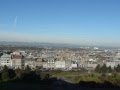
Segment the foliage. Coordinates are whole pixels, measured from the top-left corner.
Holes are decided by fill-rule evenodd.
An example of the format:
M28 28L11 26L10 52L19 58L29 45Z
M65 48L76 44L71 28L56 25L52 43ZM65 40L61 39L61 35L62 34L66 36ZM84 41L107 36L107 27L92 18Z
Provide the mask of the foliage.
M24 73L29 74L31 72L31 68L27 65L24 71Z
M107 73L108 69L105 63L101 68L101 73Z
M99 72L101 72L101 68L99 64L98 64L96 68L95 67L95 72L101 73Z
M16 70L10 69L8 70L10 79L12 79L16 76L15 71Z
M107 73L112 73L113 71L111 67L110 65L107 69L109 69L107 71L109 72Z
M23 73L24 74L23 70L19 68L18 67L15 71L16 77L20 79L24 78L23 77Z
M97 72L101 72L99 73L89 73L91 74L78 72L68 71L69 72L63 71L56 71L42 72L38 70L38 72L37 73L32 71L30 71L32 70L28 67L27 66L25 70L23 70L19 68L15 69L16 70L8 69L7 66L4 66L3 71L2 69L1 74L0 76L2 81L7 81L11 80L15 77L18 77L14 79L19 80L19 79L21 80L30 82L31 81L35 82L40 80L43 81L41 80L46 80L52 77L54 77L59 78L60 76L60 79L70 82L74 83L78 83L83 81L88 82L102 83L106 82L106 81L116 85L120 85L120 76L118 72L117 74L118 70L119 66L118 66L114 69L116 69L116 72L109 74L112 70L111 67L106 67L105 65L101 66L103 67L97 66L95 70Z
M120 65L118 63L117 67L116 67L113 69L117 72L120 72Z
M2 81L8 81L10 79L9 75L9 71L7 66L4 66L3 70L2 71L1 77Z
M110 65L108 68L105 64L102 66L100 66L99 63L95 69L95 72L100 73L112 73L113 71L113 70Z
M40 73L40 78L41 80L48 79L49 79L50 75L47 73Z

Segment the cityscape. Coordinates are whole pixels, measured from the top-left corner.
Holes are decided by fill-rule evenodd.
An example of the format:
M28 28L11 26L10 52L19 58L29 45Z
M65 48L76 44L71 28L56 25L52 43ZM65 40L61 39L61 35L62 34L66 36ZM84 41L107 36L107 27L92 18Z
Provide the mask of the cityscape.
M0 90L102 90L120 90L120 28L120 0L0 0Z
M16 49L10 46L8 47L7 45L7 49L2 49L3 47L2 45L1 48L0 55L1 55L0 59L0 63L1 69L6 65L8 67L13 69L17 69L18 68L23 69L27 67L28 66L32 69L30 70L35 70L38 68L42 70L55 70L70 71L72 70L79 71L83 69L89 71L94 71L97 66L98 65L103 66L104 64L108 67L111 67L112 70L120 64L120 50L118 49L107 49L95 47L88 47L70 48L62 48L58 47L56 48L44 47L46 48L33 47L31 50L31 47L26 48L26 47L22 46L20 50L18 46Z

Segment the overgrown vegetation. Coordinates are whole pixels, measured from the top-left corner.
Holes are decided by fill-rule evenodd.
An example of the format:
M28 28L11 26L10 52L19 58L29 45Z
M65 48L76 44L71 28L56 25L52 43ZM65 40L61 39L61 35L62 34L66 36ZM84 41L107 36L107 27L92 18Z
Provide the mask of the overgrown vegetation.
M30 79L34 78L33 79L37 77L38 80L44 79L48 79L49 78L49 74L45 73L42 73L40 70L39 74L37 70L36 71L32 71L28 65L24 70L19 68L15 69L16 70L10 69L6 66L4 66L2 71L0 73L0 82L5 82L19 80Z
M101 67L98 65L95 70L97 72L91 73L88 74L87 72L82 73L84 72L72 71L67 71L69 72L65 71L56 71L42 72L38 70L32 71L31 70L28 65L24 70L23 70L19 68L15 69L16 70L8 69L7 66L5 66L4 67L0 74L0 82L3 83L1 82L6 82L18 80L21 80L29 82L29 81L38 82L41 80L48 80L48 79L56 77L59 81L59 79L72 83L76 83L77 84L84 81L85 82L90 82L101 83L108 82L114 85L120 86L120 78L119 69L119 65L114 69L116 71L113 71L113 69L112 69L108 67L108 68L105 66ZM111 69L112 71L111 73L110 74Z

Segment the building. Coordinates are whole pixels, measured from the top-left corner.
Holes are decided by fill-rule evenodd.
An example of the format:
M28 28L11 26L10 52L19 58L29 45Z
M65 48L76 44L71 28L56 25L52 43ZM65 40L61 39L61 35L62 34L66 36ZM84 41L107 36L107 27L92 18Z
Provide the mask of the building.
M12 67L12 64L11 55L7 54L3 54L0 59L0 64L2 67L6 65L8 67Z
M17 68L22 68L23 64L22 59L23 58L21 54L19 53L21 52L13 52L11 55L12 63L12 67L16 69Z
M36 69L36 59L24 59L24 67L25 67L29 66L32 70Z
M65 61L56 61L55 64L55 69L65 69L66 67Z
M107 60L105 64L106 64L107 67L111 66L109 67L114 68L114 67L118 65L116 65L117 63L115 61L111 60Z
M73 68L77 68L78 66L77 61L76 60L72 60L71 67Z
M106 64L107 67L111 66L111 68L113 68L117 66L118 65L120 65L120 53L116 53L118 54L114 57L112 58L114 59L108 60L107 60L105 64Z
M54 58L47 58L47 61L43 62L43 68L50 69L54 69L55 67L55 63Z
M87 62L86 67L88 70L94 70L98 64L97 65L97 61L93 59L89 59Z
M37 58L36 61L36 67L42 67L43 65L43 63L42 58Z
M72 69L71 64L72 63L71 60L65 60L65 67L67 70L71 70Z

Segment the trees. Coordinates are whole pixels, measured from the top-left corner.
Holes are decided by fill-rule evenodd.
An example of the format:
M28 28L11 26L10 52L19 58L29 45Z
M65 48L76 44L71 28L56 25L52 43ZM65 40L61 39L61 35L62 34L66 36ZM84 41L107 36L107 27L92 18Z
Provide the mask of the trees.
M2 71L1 77L2 81L8 81L10 79L9 74L8 67L6 66L5 65Z
M101 72L101 68L99 64L98 64L96 68L95 67L95 72L100 73Z
M113 71L110 65L107 69L108 69L108 73L111 73Z
M101 68L101 73L107 73L108 71L108 69L105 63Z
M15 71L16 77L20 79L23 78L23 70L19 68L18 67Z
M41 80L48 79L49 79L50 75L46 73L40 73L40 78Z
M113 69L117 72L120 72L120 65L118 63L117 67L116 67Z
M16 71L12 69L8 69L9 74L9 78L12 79L16 76L15 72Z
M27 75L28 74L31 72L31 68L27 65L24 71Z
M4 53L0 53L0 58L3 54Z
M105 64L102 66L100 66L99 63L95 69L95 72L100 73L111 73L113 71L110 65L108 68ZM120 69L119 68L119 70L120 70Z

